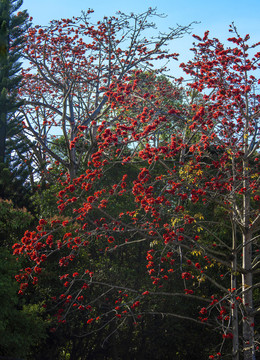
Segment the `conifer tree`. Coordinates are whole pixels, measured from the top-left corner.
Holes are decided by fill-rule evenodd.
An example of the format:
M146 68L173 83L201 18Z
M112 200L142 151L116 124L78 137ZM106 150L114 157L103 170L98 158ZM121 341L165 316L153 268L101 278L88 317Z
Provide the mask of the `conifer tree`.
M8 197L9 189L9 184L19 181L21 174L17 175L17 167L12 168L12 158L14 147L14 138L16 138L15 143L15 147L19 147L19 153L22 153L26 144L22 141L18 141L17 135L21 134L22 126L20 118L14 115L16 111L23 102L17 98L18 90L20 84L21 78L20 72L21 68L21 61L20 63L21 52L24 42L24 34L28 27L28 15L27 11L17 12L23 2L22 0L0 0L0 175L0 197Z

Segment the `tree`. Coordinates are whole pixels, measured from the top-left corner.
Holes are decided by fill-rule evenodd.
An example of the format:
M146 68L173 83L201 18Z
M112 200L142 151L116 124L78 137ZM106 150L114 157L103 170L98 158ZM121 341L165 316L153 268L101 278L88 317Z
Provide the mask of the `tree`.
M259 52L250 61L248 51L260 44L248 45L249 35L244 38L240 37L235 27L231 26L230 31L234 33L235 37L227 39L238 46L234 48L226 48L216 39L210 40L206 32L203 39L198 38L200 42L197 46L195 60L183 68L189 74L197 74L197 81L191 86L200 91L207 87L213 91L208 95L204 95L204 99L210 102L207 109L201 107L198 119L204 131L201 138L205 151L210 146L214 145L215 149L220 151L221 157L216 161L211 157L211 163L217 170L214 178L207 182L203 179L205 195L212 201L218 202L222 200L225 209L230 218L232 241L230 247L232 260L229 266L231 273L231 289L234 293L231 298L233 337L233 358L238 359L238 346L239 342L237 305L236 301L238 292L242 298L243 310L243 345L244 359L251 359L255 358L254 339L254 316L258 313L253 304L253 289L259 285L253 283L253 274L258 272L257 267L258 260L255 246L258 240L259 222L260 215L257 203L260 199L258 194L259 190L259 184L255 179L258 175L258 161L257 152L259 148L258 120L260 112L259 107L260 96L254 91L259 81L252 73L259 68ZM237 287L237 276L241 276L242 284L241 291ZM198 148L191 151L202 151ZM196 121L192 126L197 127ZM212 137L216 138L212 144ZM242 255L242 262L238 257Z
M249 35L242 38L238 35L236 28L231 26L234 37L227 39L236 46L226 47L217 39L210 39L207 31L203 38L195 37L199 42L194 45L195 59L182 67L185 71L195 77L195 81L188 85L188 95L194 91L202 93L202 97L191 96L192 101L189 106L171 103L166 104L161 100L159 92L150 97L140 89L132 96L130 89L139 83L138 72L134 78L125 78L119 88L129 90L123 99L113 89L106 92L107 103L122 109L119 123L102 122L97 129L96 142L97 148L89 160L86 172L72 180L68 175L63 181L64 189L58 193L60 213L72 215L65 221L54 219L41 219L35 232L26 232L20 243L14 244L14 253L27 255L34 264L16 278L21 284L21 292L25 292L30 278L37 278L51 259L58 258L61 271L60 277L65 290L56 301L60 307L56 319L62 324L77 309L85 313L85 324L90 328L89 332L102 328L112 321L120 327L130 316L135 323L148 314L158 315L164 312L148 306L150 297L161 296L190 300L196 307L200 304L198 317L186 316L184 307L178 314L172 308L167 315L199 323L220 333L220 349L209 357L216 360L223 354L229 355L232 347L232 359L237 360L241 351L245 360L255 360L255 327L254 319L260 312L253 302L258 293L259 255L257 244L259 236L259 138L257 121L260 113L260 97L255 89L259 82L254 72L259 69L259 52L250 58L249 53L260 44L248 45ZM127 287L126 278L119 279L112 277L110 282L93 257L96 252L106 261L106 256L116 256L119 250L142 243L147 262L144 272L151 278L151 287L146 283L137 289L133 284ZM175 125L169 136L159 137L155 145L153 139L159 129L164 129L173 121ZM129 204L123 210L114 206L117 201ZM87 259L85 268L79 264L80 255ZM136 171L130 175L127 170L136 165ZM116 173L116 179L108 178L111 172ZM126 169L125 174L118 170L119 166ZM106 302L110 306L103 309L101 304ZM64 235L54 235L62 230Z
M22 163L21 158L25 151L27 141L19 135L22 131L21 118L14 114L22 104L22 101L17 98L18 90L21 80L21 64L19 61L21 57L21 53L24 43L24 35L28 27L28 15L26 11L16 13L22 4L22 1L12 0L1 0L0 5L0 156L1 178L1 197L8 197L13 191L8 191L9 183L16 180L16 187L22 188L19 179L22 175L22 171L18 172L19 167L14 170L14 163L15 153L19 160L19 165ZM25 170L23 166L21 170Z
M45 178L49 177L48 170L49 162L58 162L69 172L72 179L79 173L81 165L88 162L96 148L95 136L98 125L105 121L111 126L122 117L121 110L114 105L124 101L125 94L129 95L129 91L134 89L130 82L136 80L136 73L142 70L149 70L154 64L155 60L175 59L177 54L169 53L166 47L171 40L181 37L190 30L190 26L179 26L165 34L156 35L152 38L148 39L149 32L155 32L155 25L151 20L158 15L153 8L139 15L119 13L117 17L105 18L93 25L90 19L91 10L77 18L54 21L47 28L37 26L28 30L24 56L30 63L30 68L23 71L24 81L20 93L26 100L26 104L21 110L24 117L24 133L35 141L31 151L33 160L42 171ZM55 137L62 135L65 141L65 146L56 151L52 147ZM110 94L119 101L112 101ZM128 88L123 87L128 80Z
M1 305L0 326L0 352L1 356L25 357L37 343L45 338L45 329L46 325L39 316L42 311L41 305L32 302L25 304L25 299L20 299L17 293L18 290L17 283L14 278L22 263L17 263L11 254L13 242L22 235L26 228L32 226L33 221L33 217L25 208L21 209L14 207L13 203L9 200L4 200L0 199L0 236L1 240L0 249L0 267L1 271L0 280ZM34 329L33 333L30 329Z

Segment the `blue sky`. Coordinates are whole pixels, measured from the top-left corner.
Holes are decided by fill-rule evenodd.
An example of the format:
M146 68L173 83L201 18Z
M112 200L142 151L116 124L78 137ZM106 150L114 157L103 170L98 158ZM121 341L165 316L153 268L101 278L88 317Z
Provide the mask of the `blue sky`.
M228 26L234 21L241 35L249 34L254 42L260 41L260 0L218 0L214 1L210 0L131 0L124 1L120 0L46 0L42 1L36 0L24 0L22 8L27 9L29 13L33 18L33 24L47 25L51 19L68 18L80 15L81 11L90 8L95 11L94 16L94 20L100 20L105 16L113 15L118 11L140 13L145 11L150 7L156 7L158 12L166 14L167 18L157 20L158 30L165 31L170 27L175 27L177 23L181 25L187 25L195 20L201 24L194 25L192 32L198 35L202 35L208 29L211 35L218 38L223 41L231 35L228 32ZM186 61L192 57L192 54L189 50L192 45L193 40L191 36L187 35L182 39L176 40L171 46L171 51L180 53L180 61Z

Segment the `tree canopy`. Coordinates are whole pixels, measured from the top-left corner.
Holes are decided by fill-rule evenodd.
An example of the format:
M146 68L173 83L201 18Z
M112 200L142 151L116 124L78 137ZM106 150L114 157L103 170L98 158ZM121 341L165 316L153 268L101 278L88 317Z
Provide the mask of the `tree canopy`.
M195 36L194 59L180 66L193 78L185 88L178 79L171 81L150 68L154 59L175 58L177 54L169 54L161 48L169 40L183 34L188 28L179 28L166 35L151 41L142 37L142 32L152 27L147 18L154 13L150 10L139 16L122 14L117 18L106 18L95 27L89 23L87 14L83 18L53 22L49 28L30 29L25 51L35 73L25 72L24 93L28 98L21 112L25 115L24 130L35 137L45 159L53 163L52 169L47 166L44 171L57 173L59 164L64 168L58 178L60 189L57 196L58 213L40 219L36 230L26 231L22 239L13 246L15 256L24 255L32 262L15 277L20 284L20 293L26 293L30 282L37 286L41 278L57 262L61 292L45 300L53 307L58 326L69 322L79 311L81 319L81 331L87 335L109 328L108 339L130 321L136 326L149 316L167 316L188 321L217 333L219 337L219 345L214 344L209 355L211 359L229 356L236 360L242 352L245 360L255 359L256 337L255 319L259 314L258 302L259 250L257 246L259 235L259 137L258 126L260 97L258 91L259 52L251 53L259 44L250 44L250 36L241 37L233 24L230 28L233 37L228 39L230 45L226 46L217 39L210 39L208 30L202 38ZM50 149L51 139L47 134L54 125L60 127L63 132L62 147L57 151L57 142ZM171 299L168 305L160 299ZM187 303L194 306L190 313ZM88 44L80 35L87 36Z

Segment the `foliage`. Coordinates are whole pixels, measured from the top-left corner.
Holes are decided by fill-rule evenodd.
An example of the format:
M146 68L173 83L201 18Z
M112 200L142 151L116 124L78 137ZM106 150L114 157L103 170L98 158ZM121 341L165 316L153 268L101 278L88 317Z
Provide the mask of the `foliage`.
M228 41L235 45L227 48L217 39L210 39L208 31L194 46L195 58L181 67L195 78L188 86L187 93L201 92L202 96L190 96L190 104L180 100L180 95L172 91L176 84L170 85L163 79L159 88L152 85L153 73L139 69L128 76L122 76L115 71L115 77L108 78L109 86L104 86L102 100L113 114L93 122L96 132L92 135L95 145L91 148L85 172L77 177L72 171L60 177L62 188L57 195L60 215L53 218L41 218L35 231L26 231L20 243L14 245L14 255L27 255L32 264L16 277L20 284L20 293L26 292L31 279L34 285L47 275L56 262L59 266L58 275L63 291L51 299L58 325L65 324L80 316L80 328L87 336L98 331L109 331L107 338L112 338L128 324L149 324L148 316L166 316L190 321L203 329L211 329L218 334L216 343L212 344L210 359L226 356L236 360L243 351L244 360L255 359L255 318L259 313L254 304L258 293L259 255L258 243L260 218L259 207L259 138L257 121L260 113L260 97L254 89L259 82L254 72L259 69L259 52L250 58L249 51L260 44L248 45L249 35L241 38L233 25L230 30L235 36ZM81 136L70 138L70 151L81 144ZM99 30L106 34L107 25L101 24ZM100 35L97 31L93 47L97 46ZM110 43L104 34L102 46ZM60 158L62 164L70 170L69 165ZM195 306L190 312L187 304ZM145 57L150 53L143 49ZM159 132L167 133L163 136L158 136Z
M25 229L32 226L34 219L33 217L25 208L21 209L14 207L14 206L11 200L6 200L0 199L0 229L1 247L5 247L10 250L11 250L13 244L23 233Z
M158 15L153 8L139 15L119 13L117 17L105 18L94 25L91 21L91 10L77 18L52 21L48 27L38 27L30 28L27 34L27 40L23 55L30 63L30 67L23 71L23 85L19 93L27 100L21 112L26 119L23 123L25 136L34 139L34 144L28 157L32 158L35 164L42 172L41 176L50 181L48 163L58 162L70 173L71 179L81 174L82 164L87 164L97 147L95 138L98 125L103 121L108 121L111 126L119 120L121 116L116 104L124 101L125 95L133 92L137 85L136 75L141 71L150 71L156 60L162 60L175 59L177 54L169 53L166 46L171 41L182 36L189 31L190 26L179 26L165 34L160 34L150 39L148 37L149 31L155 32L155 24L151 21ZM58 149L59 141L54 140L61 135L65 141ZM163 71L158 68L157 73ZM140 83L144 82L139 78Z
M39 316L41 310L39 306L33 305L22 306L17 295L17 284L14 279L14 275L18 270L14 260L6 249L2 248L0 255L0 287L1 299L0 304L1 308L0 323L0 351L1 355L10 356L17 356L24 357L40 340L44 338L44 325Z
M19 61L21 57L21 53L24 43L24 34L28 27L28 15L26 11L16 13L22 4L22 1L12 0L2 0L0 4L0 168L1 172L0 183L0 196L3 198L12 198L18 205L22 206L22 202L28 202L27 194L29 188L24 185L29 175L27 167L23 162L26 158L25 154L30 142L22 134L21 117L16 112L23 102L17 97L21 79L21 64Z
M38 342L44 339L45 333L45 325L40 318L43 308L39 305L30 303L26 304L25 299L19 299L17 283L14 278L16 274L21 266L11 255L12 244L22 235L26 228L32 226L34 220L31 214L24 209L15 208L11 201L0 199L0 236L1 240L0 263L0 289L1 297L0 304L1 308L0 323L0 354L4 356L18 356L23 357L27 355ZM33 327L34 331L31 330Z

